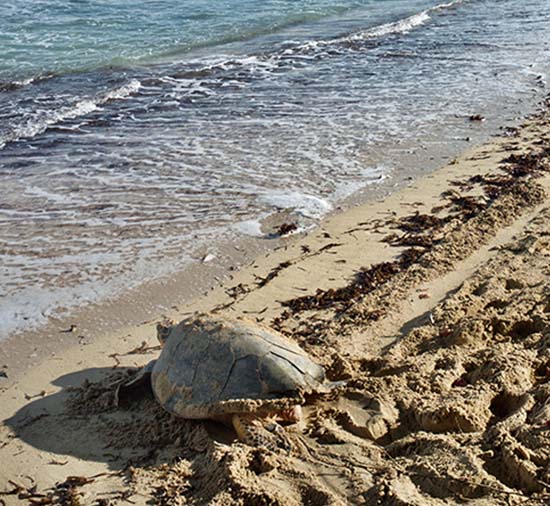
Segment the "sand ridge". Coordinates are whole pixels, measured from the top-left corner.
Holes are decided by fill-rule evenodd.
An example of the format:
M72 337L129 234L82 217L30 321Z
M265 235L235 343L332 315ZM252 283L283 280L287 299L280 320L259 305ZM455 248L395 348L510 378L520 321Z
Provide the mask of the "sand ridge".
M58 360L51 359L1 394L5 420L1 428L0 500L7 504L86 504L339 505L548 504L550 500L550 389L550 200L550 124L546 110L511 135L474 150L443 169L386 199L331 218L316 232L288 244L235 276L233 281L187 307L185 312L210 310L274 327L294 340L324 366L331 380L346 380L346 385L329 394L309 397L303 422L285 427L293 448L291 454L249 447L236 441L234 432L220 423L180 420L163 411L150 395L119 408L115 402L116 386L158 354L152 325L132 329L123 336L108 336Z

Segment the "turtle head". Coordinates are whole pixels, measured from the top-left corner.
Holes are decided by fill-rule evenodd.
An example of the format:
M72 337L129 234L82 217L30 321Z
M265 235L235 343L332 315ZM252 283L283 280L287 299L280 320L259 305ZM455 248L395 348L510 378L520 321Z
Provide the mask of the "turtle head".
M157 323L157 338L162 347L165 343L170 334L175 321L168 319L163 319L162 321Z

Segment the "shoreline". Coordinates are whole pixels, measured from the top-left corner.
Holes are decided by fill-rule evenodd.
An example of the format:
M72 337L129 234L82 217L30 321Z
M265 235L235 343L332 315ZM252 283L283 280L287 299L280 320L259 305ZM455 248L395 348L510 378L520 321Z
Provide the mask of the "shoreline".
M400 139L388 139L375 145L376 156L363 153L365 165L375 174L380 170L387 170L386 179L380 183L367 177L363 187L344 197L322 197L332 209L319 222L340 212L382 197L435 170L449 160L499 135L502 125L515 125L522 121L521 112L529 114L536 110L537 104L543 93L542 89L525 89L522 97L504 110L489 115L490 110L482 107L480 111L487 116L486 121L470 121L467 115L456 115L447 126L456 133L443 144L437 137L419 135L415 142L409 141L402 143ZM60 337L52 328L52 323L60 328L68 328L74 318L80 318L82 314L110 313L109 306L127 307L125 311L133 304L141 305L139 293L150 289L162 293L151 298L158 299L159 303L148 304L147 310L152 316L162 310L164 289L156 288L172 277L179 279L205 278L209 286L219 281L214 278L232 273L227 269L234 260L229 254L225 266L210 276L203 273L200 264L197 268L193 260L186 266L168 274L156 274L157 278L143 280L128 274L126 283L121 273L110 279L107 268L99 278L104 282L91 285L82 293L77 290L78 269L67 276L56 276L50 285L44 285L44 289L51 289L50 295L55 302L51 305L42 303L43 296L38 297L34 304L27 297L14 311L12 302L7 303L3 314L7 314L7 328L12 328L18 320L31 320L36 315L50 319L50 325L24 326L13 332L8 332L5 328L0 330L0 361L5 341L22 338L29 341L28 356L34 352L32 341L44 343L43 334L55 341ZM251 250L248 260L277 246L268 243L271 239L247 236L233 239L222 238L218 244L222 250L230 250L233 244L241 245L247 250ZM159 272L169 272L167 265L180 260L176 249L165 253L160 263L151 265L159 267ZM291 209L276 210L272 207L268 219L277 222L283 216L288 216L290 220L297 220L299 214ZM188 247L191 240L187 238L181 244L183 256L192 259L197 256L196 248ZM17 289L36 286L42 287L38 270L38 283L18 280ZM66 302L73 294L80 299L78 305L70 306L75 302ZM132 296L128 297L121 287L131 285ZM201 293L199 289L185 299L185 303ZM118 325L136 324L136 319L131 319ZM95 293L87 303L84 292ZM384 163L386 158L394 160L388 167ZM305 222L315 222L318 218L304 218ZM64 229L70 237L74 230ZM172 297L181 298L174 289ZM22 294L16 290L13 295L17 298ZM68 304L68 312L64 313L64 303ZM197 249L207 249L206 243ZM97 292L102 293L96 301ZM386 157L379 154L387 151ZM193 269L201 274L194 275ZM256 221L257 215L249 221ZM48 261L48 255L41 260ZM230 228L239 222L233 222Z
M437 171L455 156L460 157L501 136L505 128L516 128L526 117L506 121L506 126L497 126L483 127L480 140L472 146L468 140L458 140L443 152L439 150L431 151L421 147L402 159L399 174L394 175L392 171L379 182L372 182L336 202L331 210L319 220L313 229L281 237L270 237L266 231L262 237L246 235L215 244L216 258L210 262L195 261L182 270L140 283L128 291L69 309L66 314L50 316L45 323L21 329L0 340L0 365L11 362L13 366L12 376L16 378L30 368L40 363L42 357L53 356L68 346L76 346L93 341L113 332L120 334L152 319L160 319L163 314L181 306L192 304L212 291L229 283L239 270L249 268L256 258L266 255L299 241L321 229L324 223L339 215L388 197ZM282 223L293 222L295 218L290 210L274 211L265 219L264 228L275 230ZM190 257L202 257L198 250L189 252ZM63 332L72 325L76 325L75 333ZM199 249L209 253L209 248L203 245ZM479 129L473 121L470 128ZM536 112L537 106L533 105L529 108Z
M481 459L482 438L509 440L514 417L524 420L542 401L539 387L526 377L494 379L478 362L481 353L507 372L507 356L520 358L539 371L544 355L532 357L547 329L543 307L540 326L527 329L519 307L507 338L493 341L479 322L498 317L507 322L516 314L498 315L510 305L539 301L550 278L545 265L550 165L544 156L535 168L525 163L510 180L502 160L527 154L533 162L539 152L550 147L550 115L546 109L530 119L510 137L500 136L465 152L450 163L385 196L328 217L311 233L282 240L274 250L243 258L244 267L222 283L182 307L170 288L157 287L167 297L164 315L150 314L142 307L135 307L138 324L112 326L124 319L118 306L100 315L104 328L78 324L78 331L59 335L60 322L54 322L46 356L25 357L35 344L0 343L0 365L9 359L21 368L0 382L2 413L0 456L7 466L0 473L0 492L17 484L22 489L0 497L7 504L22 504L30 475L40 493L58 499L56 486L71 476L98 477L70 487L84 505L103 497L122 504L125 490L137 505L155 497L158 490L174 501L179 493L190 504L237 504L267 499L272 504L349 504L353 496L360 505L378 497L396 504L442 505L441 496L457 501L461 493L478 504L505 504L512 497L542 505L550 492L541 485L544 455L516 460L505 453L519 447L528 456L538 451L527 439L490 447L505 464ZM336 397L306 407L306 421L288 431L303 444L302 455L267 454L233 441L235 436L215 425L189 422L174 426L150 407L129 413L145 427L104 403L112 389L113 376L142 365L157 353L153 326L163 316L178 320L193 311L214 311L271 326L290 336L326 369L330 380L348 380L348 387ZM194 282L220 274L204 263ZM511 295L495 284L494 274L507 273L506 291L521 290ZM531 284L523 271L537 268L537 284ZM530 419L542 448L547 435ZM81 330L89 335L82 343L74 343ZM490 294L486 307L476 300ZM170 440L176 427L179 431L178 442ZM391 276L378 267L392 265ZM443 474L454 465L453 479ZM424 451L435 457L424 462ZM322 478L331 469L335 477ZM203 465L199 475L192 468Z

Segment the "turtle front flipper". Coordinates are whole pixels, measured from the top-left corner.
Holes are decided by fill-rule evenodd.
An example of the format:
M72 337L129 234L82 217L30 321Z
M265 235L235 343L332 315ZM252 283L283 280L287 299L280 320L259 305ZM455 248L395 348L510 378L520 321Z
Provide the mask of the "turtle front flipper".
M151 373L156 362L156 360L152 360L127 381L118 384L115 391L115 397L114 402L117 407L124 407L131 403L142 398L148 394L152 395L151 384Z
M288 452L293 448L283 428L273 420L267 419L252 415L242 414L235 414L232 418L233 426L240 441L251 446L269 449L267 450L275 451L282 449Z

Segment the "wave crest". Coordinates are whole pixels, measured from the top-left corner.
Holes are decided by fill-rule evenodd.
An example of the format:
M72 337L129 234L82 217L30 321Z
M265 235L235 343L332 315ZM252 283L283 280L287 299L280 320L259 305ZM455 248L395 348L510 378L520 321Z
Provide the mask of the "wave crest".
M26 123L11 129L7 133L0 137L0 149L3 149L8 143L27 138L32 138L44 132L48 129L65 121L86 115L98 109L102 105L110 101L124 99L138 92L142 84L138 80L134 79L125 85L93 98L82 99L71 105L56 110L44 112L39 118L34 117L29 119Z

